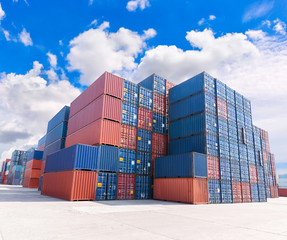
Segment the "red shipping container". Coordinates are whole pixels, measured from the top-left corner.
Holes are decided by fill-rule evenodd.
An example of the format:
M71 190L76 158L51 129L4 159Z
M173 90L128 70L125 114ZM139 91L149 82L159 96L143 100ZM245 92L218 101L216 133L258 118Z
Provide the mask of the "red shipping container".
M68 125L67 135L70 135L75 132L92 123L101 118L103 118L115 121L121 122L122 102L120 99L106 95L102 95L96 99L81 110L73 116L74 117L69 118Z
M287 188L278 188L278 196L281 197L287 197Z
M170 82L171 81L166 80L166 96L168 96L169 92L170 89L176 85Z
M241 182L241 189L242 201L243 203L250 202L251 202L251 196L250 183L246 182Z
M153 93L153 111L161 114L164 115L166 114L166 97L156 93Z
M39 184L39 178L24 178L23 183L23 187L30 188L38 188Z
M153 113L152 111L142 107L139 107L138 110L138 128L144 129L150 131L152 131L152 127Z
M41 170L41 175L45 174L44 173L45 167L45 162L47 161L42 161Z
M2 182L3 184L7 184L8 175L5 175L3 180L3 178L2 177Z
M123 93L123 78L121 78L117 76L107 72L106 72L102 75L92 84L82 93L71 103L70 112L70 118L101 95L105 94L109 95L122 99Z
M263 150L262 151L263 155L262 153L263 157L263 161L267 163L268 161L267 152Z
M65 146L66 148L70 146L74 145L78 143L82 144L93 145L104 144L116 146L120 146L121 125L120 123L104 119L100 119L83 128L76 132L71 135L67 136Z
M125 148L134 150L136 149L137 137L137 128L135 127L123 124L121 126L121 133L120 146L121 148Z
M163 155L167 155L167 149L168 139L167 135L164 135L156 133L152 133L152 153L162 154Z
M26 167L25 171L24 178L40 178L41 174L41 170L39 169L29 169L29 168L27 169Z
M278 198L278 187L276 186L271 186L270 188L271 198Z
M217 111L218 117L220 117L227 120L228 118L227 102L223 100L218 97L217 98Z
M152 177L154 174L154 166L155 158L164 156L166 155L158 154L152 154L151 157L152 155L151 162L151 169Z
M154 199L178 202L197 204L208 204L208 184L207 179L195 178L155 178L154 181Z
M257 177L257 167L255 165L249 164L249 171L250 179L250 183L256 183L258 182Z
M45 143L41 145L36 149L39 151L44 151L45 147Z
M74 171L55 172L49 173L45 173L43 179L42 190L42 194L71 201L78 200L95 200L96 190L97 176L97 172L87 171L78 171L72 170Z
M233 199L233 203L240 203L242 202L241 187L241 183L239 182L232 181L232 185Z
M210 179L214 179L219 180L220 178L220 164L219 157L211 156L212 155L207 155L208 174L208 178Z
M26 163L26 169L41 169L42 164L42 160L39 160L33 159L29 161Z
M135 175L129 174L118 174L117 191L117 199L120 200L129 200L134 199L135 185Z

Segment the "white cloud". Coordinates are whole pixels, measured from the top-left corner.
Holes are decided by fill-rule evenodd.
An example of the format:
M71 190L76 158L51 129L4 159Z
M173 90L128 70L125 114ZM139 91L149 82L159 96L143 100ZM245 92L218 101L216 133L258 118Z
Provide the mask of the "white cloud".
M57 64L57 56L49 52L47 54L49 62L51 66L51 67L56 68Z
M5 13L3 9L2 10L1 2L0 4L0 21L4 19L5 15Z
M216 19L216 16L214 15L210 15L209 17L209 21L210 20L212 21Z
M205 18L201 18L198 22L199 27L200 26L205 22Z
M255 19L259 18L265 15L273 8L274 4L274 0L270 1L265 0L261 3L257 2L249 6L247 10L245 12L243 16L243 22L247 22L252 20Z
M93 0L89 0L89 5L92 5L94 1Z
M155 36L156 32L152 29L145 31L143 35L141 35L128 29L121 28L116 32L110 32L106 29L110 26L108 22L105 22L96 29L91 29L84 32L72 40L70 42L70 51L67 57L70 65L68 70L79 70L81 74L80 82L84 85L87 85L91 83L105 71L118 72L130 71L136 68L135 58L145 49L146 45L145 40Z
M149 0L132 0L128 2L126 7L128 11L136 11L137 8L141 8L139 9L144 10L145 8L150 6Z
M62 40L59 40L59 45L62 46L63 44Z
M266 26L265 25L269 28L271 27L271 21L269 20L265 20L263 21L262 22L262 26Z
M273 27L273 30L283 35L286 35L286 23L277 18L277 19L272 22L276 25Z
M7 30L3 30L4 35L6 40L9 41L11 40L10 35L10 34Z
M96 26L98 22L97 19L95 19L89 24L92 25Z
M266 37L266 33L261 30L249 30L244 33L251 39L257 40L262 39L265 37Z
M49 84L48 85L45 79L41 77L43 73L43 65L35 61L32 69L25 74L4 73L0 74L0 141L1 160L4 160L10 154L13 149L20 148L26 148L23 150L26 150L33 145L36 144L40 137L45 134L48 120L60 110L65 105L69 105L72 100L80 93L79 89L75 88L67 81L59 81ZM2 152L7 149L11 149L7 152ZM6 139L2 139L4 135Z
M31 37L30 38L30 33L27 32L25 28L24 28L22 32L19 34L19 38L22 43L26 46L32 46L33 44Z

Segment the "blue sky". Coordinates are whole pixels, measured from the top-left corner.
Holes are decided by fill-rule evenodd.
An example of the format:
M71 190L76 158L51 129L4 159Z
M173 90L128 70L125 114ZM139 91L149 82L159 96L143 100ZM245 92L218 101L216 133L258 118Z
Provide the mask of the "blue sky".
M68 104L88 85L106 70L120 75L136 82L154 72L176 83L180 82L204 70L208 72L252 100L254 123L270 132L271 149L275 154L281 172L287 171L286 154L287 137L282 133L287 131L287 127L282 123L287 121L286 105L287 101L286 93L287 89L286 77L287 46L286 21L287 4L282 1L187 1L133 0L129 1L109 0L66 1L0 0L0 155L2 159L8 156L14 148L26 148L35 144L40 136L45 133L46 123L64 104Z

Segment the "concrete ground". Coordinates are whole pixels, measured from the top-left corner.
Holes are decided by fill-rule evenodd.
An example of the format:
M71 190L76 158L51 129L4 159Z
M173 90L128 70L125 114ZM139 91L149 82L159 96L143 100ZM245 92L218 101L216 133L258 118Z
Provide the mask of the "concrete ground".
M192 205L152 200L122 201L89 202L85 201L77 202L69 202L45 196L41 196L37 190L24 188L17 186L0 185L0 240L12 240L73 239L106 239L179 239L197 239L201 240L208 239L226 239L230 240L237 239L243 240L248 239L275 240L287 239L287 198L271 199L266 203L227 204L209 205Z

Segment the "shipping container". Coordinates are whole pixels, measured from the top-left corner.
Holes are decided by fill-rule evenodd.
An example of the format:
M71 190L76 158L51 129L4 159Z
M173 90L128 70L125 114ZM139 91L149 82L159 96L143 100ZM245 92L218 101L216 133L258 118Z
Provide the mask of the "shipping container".
M208 182L209 201L209 203L221 203L221 191L220 182L219 180L209 179Z
M70 110L70 107L66 106L65 106L48 122L47 133L49 133L50 132L59 125L64 122L68 122Z
M123 173L135 173L136 159L136 153L134 150L126 149L119 149L119 155L118 168L118 172Z
M266 189L264 184L258 184L258 185L259 201L262 202L266 202L267 200Z
M120 200L130 200L134 199L135 195L135 175L131 174L118 174L117 187L117 199Z
M104 119L99 119L93 123L83 128L71 135L67 136L66 141L66 146L64 147L68 147L77 144L77 143L91 145L105 144L109 145L118 146L120 145L121 125L120 123Z
M65 139L60 139L56 141L47 146L46 145L43 153L43 161L45 161L48 155L49 155L64 148L65 146Z
M138 122L138 107L132 103L124 102L122 104L122 116L121 114L122 123L128 125L136 127Z
M217 114L219 118L224 118L222 119L228 120L228 113L227 102L218 97L217 98Z
M215 80L216 86L216 96L220 98L224 101L228 100L227 99L226 92L226 85L217 79Z
M207 162L206 155L194 152L192 153L188 153L175 155L171 155L163 157L157 158L155 160L155 178L178 178L176 177L185 178L191 177L206 178L207 176Z
M148 175L152 174L151 167L152 169L152 157L150 153L143 152L139 151L137 151L136 156L136 172L137 174Z
M231 163L229 159L226 159L220 158L220 170L221 180L226 180L231 181Z
M153 177L154 175L154 168L155 160L156 158L166 156L161 154L156 154L152 153L151 156L151 173Z
M229 87L228 86L224 87L226 88L226 97L227 103L233 105L234 107L235 103L235 91Z
M55 172L45 173L43 179L43 183L41 193L44 195L46 195L71 201L78 200L94 200L96 195L97 172L87 171L78 171L72 170L74 171Z
M41 170L39 169L26 169L25 172L24 178L38 178L38 179L40 178L40 174ZM20 176L18 177L15 176L15 178L20 178Z
M255 165L249 164L249 169L250 179L250 183L254 183L256 184L258 183L257 178L257 167Z
M152 131L153 119L153 113L152 111L142 107L139 107L138 110L138 128L145 129L145 130Z
M121 127L120 145L121 148L125 148L135 150L137 145L137 131L136 127L134 127L127 125L122 124Z
M62 139L66 137L67 135L67 129L68 123L64 122L60 124L48 133L47 134L45 145L47 146L56 141L60 139Z
M229 134L228 128L228 124L227 120L226 120L222 118L218 118L218 134L220 138L224 138L224 139L228 140Z
M116 173L98 172L97 183L96 195L95 200L114 200L116 199L117 189L117 175Z
M42 160L39 160L33 159L29 161L26 163L26 169L41 169L42 165Z
M208 184L207 179L199 178L155 178L154 181L154 191L153 198L159 200L179 202L197 204L208 204Z
M165 116L158 113L153 113L153 118L152 131L160 134L166 134L166 118Z
M215 79L208 74L204 72L201 73L193 77L170 89L169 94L170 98L169 96L170 105L180 100L184 99L188 97L204 90L214 95L215 95Z
M242 200L243 203L250 202L251 202L251 196L250 183L246 182L241 182Z
M139 107L143 107L148 109L151 110L153 109L153 93L152 91L142 87L139 87Z
M230 141L229 142L229 156L231 160L239 161L239 154L238 143L232 140Z
M127 80L124 80L123 83L123 100L131 103L137 105L138 103L138 85L134 83Z
M156 93L158 93L162 95L166 95L166 79L163 78L155 74L153 74L150 76L138 83L141 86L155 92Z
M24 178L23 181L23 187L30 188L38 188L39 184L39 178Z
M228 122L232 124L236 124L236 110L235 106L229 103L228 102L227 106ZM237 136L237 133L236 134Z
M237 109L242 109L243 111L243 96L237 92L235 90L235 104Z
M82 93L71 103L70 114L70 118L73 116L82 109L100 96L104 94L108 95L122 99L123 95L123 79L117 76L107 72L103 74L92 84Z
M169 94L169 90L175 86L176 85L171 82L167 80L166 81L166 91L165 95L168 96Z
M122 117L122 101L119 99L106 95L102 95L86 106L81 110L71 117L69 119L68 126L67 135L70 135L83 128L96 121L97 120L102 118L120 122Z
M43 156L43 151L33 150L35 151L33 151L28 154L27 161L29 161L33 159L36 160L42 160Z
M240 182L240 167L239 162L232 160L231 161L231 177L232 181L239 182Z
M241 203L242 201L241 183L238 181L232 181L232 187L233 199L233 203Z
M230 181L225 180L221 180L221 199L222 203L231 203L233 202L232 191L232 182Z
M138 129L137 134L137 150L141 151L150 152L152 151L152 133L149 131L142 129Z
M252 202L259 202L258 186L258 184L252 183L250 184L251 196Z
M41 151L43 151L39 149L40 147L45 146L46 136L45 134L38 142L38 145L37 150Z
M222 158L229 159L230 157L229 147L229 143L228 139L220 137L218 138L219 146L219 157Z
M168 151L168 137L165 135L160 134L156 133L152 133L152 152L155 153L160 154L167 155Z
M280 188L279 187L278 192L279 197L287 197L287 188Z
M167 114L166 113L166 97L156 93L153 93L153 111L163 115Z
M42 189L43 179L43 175L41 175L39 180L38 191L41 191Z
M219 168L220 164L219 157L215 157L213 156L207 155L207 161L208 177L210 179L214 179L219 180L220 178L220 166Z
M250 180L249 171L249 167L247 162L241 161L240 164L240 181L243 182L248 182L249 184Z
M152 196L152 189L151 187L152 183L152 179L150 176L136 175L135 180L135 199L150 199Z

